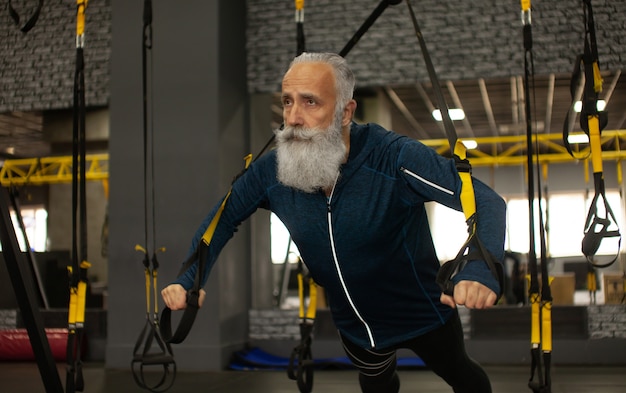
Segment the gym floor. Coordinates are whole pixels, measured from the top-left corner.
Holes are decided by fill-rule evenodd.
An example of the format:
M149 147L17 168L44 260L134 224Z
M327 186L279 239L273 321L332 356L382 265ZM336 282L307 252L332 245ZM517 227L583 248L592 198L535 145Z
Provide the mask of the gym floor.
M289 379L284 371L223 371L221 372L179 372L168 392L191 392L195 391L221 393L264 393L299 392L296 382ZM626 367L590 367L554 366L552 372L551 393L626 393ZM104 369L103 364L84 364L85 393L120 393L147 392L136 384L130 370L116 370ZM46 392L35 362L1 362L0 367L0 391L10 393L31 393ZM533 392L528 387L529 367L509 366L486 366L485 368L491 379L494 393L508 393ZM334 393L359 392L356 370L316 370L313 375L313 392ZM407 369L399 371L401 382L401 392L426 392L430 393L451 392L450 388L428 369ZM65 383L65 364L59 364L58 369L61 380ZM146 382L150 384L150 377L160 378L160 373L146 375Z

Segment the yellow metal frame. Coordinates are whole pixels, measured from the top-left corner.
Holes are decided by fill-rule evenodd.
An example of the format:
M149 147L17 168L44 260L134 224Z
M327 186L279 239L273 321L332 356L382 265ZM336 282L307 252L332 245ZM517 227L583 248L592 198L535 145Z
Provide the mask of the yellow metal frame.
M59 156L49 157L5 160L3 165L0 169L0 182L2 186L21 185L35 185L67 183L72 181L72 156ZM527 160L526 151L526 136L521 134L516 136L508 136L473 138L460 138L460 140L471 139L477 142L482 150L475 149L467 150L467 157L473 167L496 166L510 166L525 165ZM571 156L562 143L562 133L538 134L533 136L533 141L542 152L537 157L538 161L543 164L575 162L580 160ZM626 160L626 150L619 149L620 143L626 143L626 130L607 130L601 132L600 141L603 161L617 161ZM108 180L109 155L104 153L86 155L86 180ZM450 150L448 139L441 139L420 140L426 145L433 148L440 154L445 154ZM586 157L591 158L589 144L585 144L583 148L576 152L576 157ZM489 155L488 151L494 152Z
M517 135L515 136L506 136L475 138L460 138L461 142L465 139L476 141L481 149L475 149L467 150L467 157L473 167L488 166L511 166L527 164L526 150L527 146L526 135ZM541 152L537 157L540 163L562 163L580 161L571 156L563 145L561 133L556 134L537 134L532 137L533 143L536 143ZM626 159L626 153L619 148L620 142L626 142L626 130L602 131L600 142L603 146L611 141L615 143L602 150L602 160L609 160L618 161ZM447 139L433 139L431 140L424 140L420 142L435 149L440 155L449 151L449 144ZM574 153L579 157L589 157L589 145L584 143L584 147ZM505 150L500 152L499 146ZM488 151L494 152L490 155ZM617 146L616 150L612 146Z
M0 169L0 181L2 186L21 185L38 185L49 184L68 183L72 181L72 172L73 156L57 156L55 157L49 157L6 160ZM92 154L86 156L86 180L104 180L108 178L109 160L108 154Z

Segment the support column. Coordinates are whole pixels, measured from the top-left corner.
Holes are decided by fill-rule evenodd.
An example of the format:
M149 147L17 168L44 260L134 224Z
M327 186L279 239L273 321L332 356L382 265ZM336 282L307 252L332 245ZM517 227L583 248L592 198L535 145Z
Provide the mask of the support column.
M249 150L245 39L245 0L191 0L184 3L164 1L153 2L152 86L149 96L154 137L155 243L149 247L166 247L166 252L159 255L159 290L174 279L189 250L191 239L203 218L227 191L233 177L243 168L243 158ZM113 0L110 161L108 338L106 353L106 367L129 367L135 341L144 323L145 301L142 255L134 250L135 244L144 244L144 211L141 59L143 2ZM242 348L247 340L250 293L250 243L248 225L244 224L222 253L205 287L207 298L187 339L172 348L179 370L218 370L226 366L233 351Z

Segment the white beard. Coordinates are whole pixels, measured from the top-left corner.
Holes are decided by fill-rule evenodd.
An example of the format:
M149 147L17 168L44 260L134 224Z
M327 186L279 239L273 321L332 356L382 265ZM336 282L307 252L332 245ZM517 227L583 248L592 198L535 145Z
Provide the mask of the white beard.
M346 148L342 136L341 117L336 116L335 122L326 129L295 127L286 126L282 131L276 131L277 153L277 162L278 166L277 177L282 184L309 193L332 188L338 178L341 166L346 158Z

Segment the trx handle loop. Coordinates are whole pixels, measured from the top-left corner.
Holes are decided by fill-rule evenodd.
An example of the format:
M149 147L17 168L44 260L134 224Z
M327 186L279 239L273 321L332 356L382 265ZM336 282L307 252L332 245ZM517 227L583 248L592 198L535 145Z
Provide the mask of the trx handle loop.
M26 33L32 29L35 25L39 17L41 10L43 6L43 0L39 0L38 4L35 10L26 23L22 27L20 17L18 13L14 8L12 4L11 0L8 0L8 7L9 13L11 17L23 33Z
M193 287L187 292L186 306L176 331L172 334L171 317L171 309L166 306L161 315L161 323L163 336L168 343L178 344L182 342L187 336L195 320L199 307L199 296L205 274L206 264L208 257L209 246L213 237L221 216L226 206L228 200L232 192L232 186L224 198L218 210L205 231L198 245L190 257L186 260L178 274L179 277L197 261L198 267L195 275ZM248 169L252 161L252 154L248 154L244 159L245 163L244 169L233 181L233 183Z
M150 260L147 250L137 244L134 249L144 254L143 262L144 266L146 301L146 320L143 328L135 343L131 365L134 379L138 386L152 392L164 392L173 386L176 376L177 368L173 352L170 345L166 342L161 333L158 321L158 308L157 281L159 264L155 252ZM144 371L149 366L162 366L162 373L160 378L150 383ZM154 302L154 309L151 308L151 297ZM156 251L162 252L166 249L162 247Z
M441 266L436 277L436 281L445 295L453 296L454 288L454 283L452 279L468 262L473 261L481 260L485 262L493 276L497 279L500 284L501 288L498 298L503 294L504 272L502 266L485 247L475 232L471 232L476 226L474 214L468 221L468 230L470 233L467 239L453 260L448 261Z
M604 181L602 177L602 173L594 173L594 178L595 192L586 220L583 240L581 249L587 260L593 266L599 268L604 268L613 264L619 256L619 252L621 244L621 235L619 229L610 229L617 228L617 220L606 198L604 187ZM610 238L617 238L617 250L612 259L607 262L599 263L595 260L595 255L599 248L602 241ZM603 204L604 217L600 215L598 205L601 197Z
M583 54L578 56L572 81L580 79L581 67L584 72L584 83L582 93L582 107L580 115L580 125L589 138L590 153L594 176L594 183L595 193L587 215L581 249L587 260L591 265L601 268L610 266L618 259L621 242L621 236L617 222L612 210L606 198L603 172L601 132L606 126L608 122L607 112L598 110L597 106L599 93L601 93L603 81L600 71L594 18L591 0L583 0L583 7L585 27L584 48ZM613 258L607 262L601 263L597 262L595 256L603 240L617 238L617 248ZM573 155L567 140L567 132L569 128L564 127L564 141L569 152ZM599 214L598 203L601 198L604 215Z
M300 304L299 308L300 328L300 343L292 351L287 370L288 377L293 380L297 380L297 385L301 393L308 393L312 391L313 383L313 372L314 365L311 348L313 331L317 308L317 286L313 279L308 275L305 278L302 259L299 257L297 271L298 291ZM308 307L306 306L305 281L308 283L309 295Z
M460 199L462 208L468 227L469 236L454 260L444 263L438 273L436 280L445 294L452 296L454 284L451 278L470 260L483 260L488 266L494 277L500 283L500 291L498 295L498 300L504 291L504 280L503 267L483 245L478 237L476 228L477 220L475 197L471 174L471 164L467 158L465 145L459 141L438 79L424 39L411 4L410 0L406 0L409 12L434 92L436 100L441 113L445 131L460 179L462 183Z

